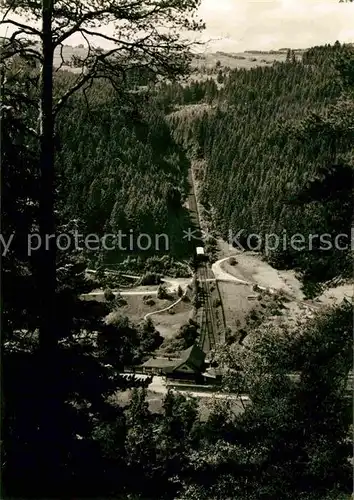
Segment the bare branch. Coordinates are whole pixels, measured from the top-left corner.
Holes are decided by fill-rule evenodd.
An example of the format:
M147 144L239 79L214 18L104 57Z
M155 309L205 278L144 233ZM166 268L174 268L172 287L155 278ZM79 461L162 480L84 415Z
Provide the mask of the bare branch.
M87 44L88 50L88 52L86 58L87 60L91 57L92 49L91 45L86 36L84 33L81 33L83 37Z
M78 31L84 23L93 20L98 20L102 16L109 13L106 8L101 10L91 11L81 15L80 19L77 19L74 25L61 35L54 41L54 45L57 46ZM60 16L60 12L57 12L56 14ZM67 24L69 24L70 20L69 21Z
M60 54L61 62L59 66L57 67L55 71L58 72L62 67L65 63L63 56L63 48L64 48L63 44L60 44Z
M120 41L115 38L108 35L106 35L103 33L96 33L87 29L88 28L81 28L77 31L80 32L82 34L86 34L86 35L99 38L112 42L116 44Z
M54 11L55 18L65 17L69 19L64 26L68 26L72 22L75 24L65 32L60 35L54 41L54 46L58 45L71 36L82 29L86 23L103 21L104 19L114 21L127 21L136 26L139 26L141 22L149 18L152 23L157 20L158 16L163 17L173 23L177 22L172 11L182 12L186 9L177 0L172 6L164 2L148 2L145 0L137 0L134 2L123 2L118 5L115 1L108 2L105 8L94 10L83 13L81 8L76 9L76 12L70 12L66 9L58 9ZM179 24L186 29L195 29L204 27L192 21L185 19Z
M16 38L22 34L23 34L23 30L18 30L12 34L10 38L6 40L5 44L1 48L1 57L2 61L9 59L17 55L19 55L25 59L35 59L42 63L42 56L40 52L36 50L28 39L21 38L23 39Z
M39 37L41 37L41 32L38 30L34 28L29 26L10 19L11 20L5 20L7 19L0 21L0 25L3 24L10 24L15 26L19 28L21 28L22 32L27 34Z
M81 78L79 78L75 84L66 92L63 95L56 104L53 109L53 116L55 117L71 96L88 82L92 76L91 74L82 74Z
M93 83L93 79L91 79L88 86L83 89L83 93L85 100L88 112L90 112L90 108L89 101L87 94L87 91L91 88Z
M2 24L9 13L13 7L13 5L11 2L9 6L7 9L4 13L0 22L0 24Z
M93 78L98 78L99 63L104 61L111 56L121 49L116 48L101 54L95 56L91 68L87 69L87 73L84 74L85 67L83 65L82 70L83 70L80 77L74 85L60 98L58 102L54 107L53 111L53 115L56 116L59 111L71 96ZM85 60L89 61L88 54L85 59ZM102 75L107 76L103 72Z
M107 78L116 90L120 90L128 70L135 68L149 67L152 75L159 73L174 78L188 67L190 60L189 47L203 44L180 39L180 29L202 29L201 25L185 16L196 8L198 0L188 1L172 0L168 2L156 0L122 0L118 2L107 0L88 3L70 1L54 3L52 15L53 22L52 37L52 48L60 47L60 64L56 71L60 70L65 63L63 52L63 42L73 34L81 34L87 45L87 53L85 57L73 55L72 60L81 69L81 73L74 84L58 99L52 110L54 118L74 93L87 85L91 85L93 79ZM15 25L20 28L16 36L23 33L41 37L41 31L9 19L7 23ZM114 48L103 53L92 46L89 37L107 41L114 44ZM111 36L94 30L97 26L115 21L122 24L116 25L116 34ZM20 56L33 50L32 55L41 60L39 53L28 47ZM167 32L161 33L159 27L165 31L171 29Z

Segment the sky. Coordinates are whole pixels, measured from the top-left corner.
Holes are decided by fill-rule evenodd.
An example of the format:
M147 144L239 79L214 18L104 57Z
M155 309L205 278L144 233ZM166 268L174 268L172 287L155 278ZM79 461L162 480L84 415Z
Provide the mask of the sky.
M334 43L337 39L341 42L354 42L354 3L348 4L340 3L336 0L276 0L272 1L222 0L202 0L201 13L207 24L207 30L203 36L205 40L209 37L222 40L213 41L211 45L215 50L238 52L246 50L269 50L287 47L294 48L305 48L326 43Z
M206 29L201 38L205 41L209 41L205 51L241 52L245 50L274 50L285 47L296 48L304 48L327 43L334 43L337 39L341 42L354 42L354 3L339 3L339 0L275 0L271 1L261 0L256 1L246 0L202 0L199 14L206 23ZM83 41L77 38L72 38L68 44L75 45ZM0 36L5 35L5 27L0 25ZM104 46L101 40L99 45ZM12 32L9 28L8 35Z

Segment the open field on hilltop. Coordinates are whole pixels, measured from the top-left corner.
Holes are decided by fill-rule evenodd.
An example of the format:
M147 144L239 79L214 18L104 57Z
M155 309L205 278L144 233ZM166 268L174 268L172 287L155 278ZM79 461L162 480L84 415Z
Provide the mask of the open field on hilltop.
M176 292L169 293L169 299L158 299L156 293L158 287L150 286L139 286L126 291L122 291L122 304L118 309L119 313L124 316L128 316L133 322L139 322L143 321L146 315L153 312L157 312L169 307L179 300L179 298ZM187 323L189 319L193 317L193 307L190 302L181 301L167 311L151 315L152 320L157 329L163 337L170 338L175 336L181 326ZM102 289L82 296L83 300L97 300L99 303L105 301ZM179 280L182 284L186 280ZM125 293L131 293L131 295L125 295Z
M216 53L208 52L194 55L192 62L192 67L199 76L203 77L204 70L215 70L216 64L220 61L220 67L233 69L242 68L249 69L258 66L269 66L276 62L283 62L286 58L286 51L277 51L261 53L257 51L249 51L237 53L215 52ZM63 69L68 69L74 72L79 70L70 67L70 62L73 56L84 58L87 54L87 50L83 45L75 46L64 45L61 52L57 48L54 54L54 67L62 66ZM297 58L301 59L303 51L296 51Z
M59 48L57 48L54 53L54 67L60 67L64 70L69 70L73 72L81 72L81 68L73 68L69 65L71 60L74 56L84 58L87 56L87 49L83 46L77 46L73 47L68 45L64 45L61 53Z
M234 266L227 261L224 261L221 265L222 269L229 274L238 278L266 287L279 290L282 289L287 293L295 296L297 299L302 300L304 296L300 289L301 284L294 279L292 283L290 282L290 278L283 277L280 272L269 265L268 264L249 255L236 255L235 257L238 263Z
M237 278L269 288L276 289L282 289L299 300L304 300L304 294L301 289L301 282L295 275L295 271L287 271L277 270L263 260L262 256L254 252L241 252L234 249L227 242L218 239L219 259L233 256L236 260L237 264L232 266L227 259L219 265L224 271Z
M256 51L248 51L250 52L230 53L222 52L197 54L192 62L192 66L199 69L204 67L207 69L215 68L215 67L219 60L221 68L229 67L231 69L243 68L248 69L258 66L268 66L276 62L282 62L286 60L286 51L277 52L279 51L260 53ZM300 51L295 54L298 59L302 59L302 51Z
M220 259L232 256L236 259L237 265L231 265L227 259L219 265L222 270L235 277L258 285L277 290L282 290L298 301L305 301L305 297L301 288L303 283L296 277L295 271L291 270L280 270L276 269L263 260L261 256L254 252L237 252L229 247L227 243L220 240L218 244L220 250L219 255ZM345 298L353 298L354 286L353 282L349 281L338 286L331 286L314 300L320 305L333 305L339 302Z
M227 326L232 330L232 335L245 328L252 334L252 325L273 326L284 326L291 329L305 324L321 308L338 304L344 299L353 300L353 283L345 283L336 287L332 287L326 290L314 300L306 300L301 289L301 283L296 277L294 271L279 271L263 261L259 255L251 252L237 253L233 252L225 242L219 242L219 248L221 248L220 257L232 253L237 262L234 266L230 264L228 258L219 263L221 269L225 274L238 279L248 281L251 285L246 285L235 282L220 281L219 287L223 303ZM270 289L276 293L268 294L263 291L254 291L254 284ZM279 298L279 292L284 292L283 298Z
M284 327L292 329L304 324L313 317L318 307L314 306L312 302L300 301L281 296L277 293L268 293L264 291L257 292L250 286L229 282L220 282L219 286L224 308L227 326L231 331L230 333L236 341L240 341L252 335L256 328L275 327Z
M345 297L349 300L353 301L354 289L354 282L350 282L352 283L347 283L340 285L336 287L332 287L326 290L314 300L320 305L322 304L324 305L339 304Z

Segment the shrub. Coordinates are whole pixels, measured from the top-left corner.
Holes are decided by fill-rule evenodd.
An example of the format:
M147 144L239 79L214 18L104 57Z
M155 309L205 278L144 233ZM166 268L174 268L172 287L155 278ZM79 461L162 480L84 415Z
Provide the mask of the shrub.
M158 273L156 273L148 272L144 274L139 281L140 285L146 286L151 285L158 285L161 283L162 275Z
M177 335L177 339L183 339L185 343L186 348L187 348L194 344L194 343L198 336L198 327L196 323L191 320L186 324L181 327L178 334Z
M169 297L167 290L165 285L160 285L158 288L157 294L157 298L161 300L166 299L170 298Z
M104 292L104 298L107 302L111 302L115 299L115 295L112 291L111 289L107 288Z
M115 296L114 302L116 307L121 307L127 304L127 300L119 293Z
M141 347L144 352L152 352L159 348L163 342L163 338L160 334L156 329L151 318L148 318L143 324L140 328L140 335Z
M200 297L199 299L198 295L195 295L192 302L193 306L197 309L199 309L201 306L202 305L201 302Z
M220 306L221 304L221 300L219 298L215 298L213 302L213 307L216 308Z
M230 345L236 342L237 340L237 336L234 334L230 334L230 335L226 337L226 342L229 346Z

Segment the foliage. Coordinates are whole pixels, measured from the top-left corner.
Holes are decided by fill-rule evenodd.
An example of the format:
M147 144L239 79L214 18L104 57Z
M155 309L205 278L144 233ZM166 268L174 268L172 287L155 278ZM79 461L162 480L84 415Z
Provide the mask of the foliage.
M184 341L184 349L188 348L194 344L199 335L198 328L198 324L194 321L191 318L188 323L180 327L179 331L176 337L178 339L183 339Z
M52 237L47 248L44 243L36 254L28 255L27 234L39 231L43 243L59 232L72 235L76 210L64 211L68 193L64 183L78 184L74 174L89 161L83 149L79 158L69 154L74 142L86 147L84 135L68 136L73 130L72 120L86 117L80 110L87 88L98 78L102 89L110 81L110 91L101 95L101 110L107 124L110 118L104 105L112 102L112 89L128 99L137 74L129 74L130 82L125 86L126 71L148 64L150 71L140 72L140 78L148 82L161 75L174 78L188 68L190 43L181 37L181 27L197 32L203 25L192 18L199 1L172 0L155 7L150 1L120 2L101 1L93 3L4 1L0 4L4 13L1 23L15 27L14 33L1 42L2 76L2 138L6 142L4 154L5 167L1 172L5 203L4 220L18 237L4 265L4 283L9 289L3 302L5 329L2 341L4 383L2 392L3 424L3 485L5 496L34 498L118 496L125 487L124 422L121 409L113 407L107 400L119 388L126 388L129 383L118 376L124 365L132 363L140 337L126 320L108 323L104 319L108 312L106 305L79 299L80 294L90 291L92 284L85 277L88 256L78 248L65 252L59 251ZM61 73L54 83L53 51L74 35L81 34L87 42L87 52L84 58L77 57L73 63L82 70L75 75ZM94 211L100 188L88 182L89 172L85 172L86 193ZM91 36L97 39L110 38L115 45L114 51L103 51L88 42ZM117 27L112 38L95 29L113 21ZM171 191L163 197L174 207L179 200L178 191ZM150 159L156 135L150 142L146 157ZM100 135L103 122L93 131ZM102 153L96 158L103 162L106 156ZM25 24L19 20L18 15L25 17ZM92 133L88 143L95 144ZM63 156L68 160L66 165L61 162ZM165 133L162 125L159 138ZM98 166L90 157L91 166ZM71 198L70 209L76 205ZM160 28L169 25L168 32ZM137 147L137 157L143 151ZM91 219L83 222L94 225ZM160 157L160 165L167 162Z
M290 60L272 66L232 71L217 96L214 107L192 115L177 113L171 115L170 122L176 140L189 149L193 148L200 159L204 158L208 164L203 177L201 198L206 206L212 206L216 213L213 219L214 230L230 242L242 231L237 239L242 248L263 251L270 262L279 267L297 269L307 281L325 281L339 275L347 276L351 275L350 252L350 238L353 174L353 98L352 94L353 70L353 47L337 44L333 46L315 47L305 52L302 61ZM266 235L278 235L279 243L273 250L274 237L266 249ZM291 244L291 238L300 233L304 239L303 245ZM343 249L336 248L336 235L342 235L337 242ZM330 186L336 186L328 197ZM331 248L325 242L328 238L332 244ZM323 242L318 238L325 234Z
M209 479L213 486L209 498L218 498L222 490L224 497L232 496L235 486L240 498L281 498L286 491L289 498L327 498L329 492L344 496L351 491L350 466L348 459L351 455L350 440L350 430L352 411L348 389L348 374L352 367L352 305L345 301L341 306L318 315L301 331L289 334L285 331L263 330L254 336L248 347L235 346L225 349L219 360L227 365L229 370L225 380L226 389L236 394L247 394L252 403L245 406L245 411L237 416L223 412L220 417L224 424L217 420L214 428L222 438L218 443L219 459L224 465L228 460L234 475L237 471L237 484L231 479L229 486L225 484L225 470L216 468L214 477ZM210 464L215 456L215 451L213 458L206 461Z
M104 254L104 261L108 263L116 262L130 255L148 258L155 254L159 259L163 253L168 257L188 255L191 247L183 241L183 229L189 226L188 215L181 205L185 195L188 164L183 152L173 141L162 113L156 108L147 94L137 95L123 109L120 97L111 97L99 81L94 88L84 96L77 96L60 116L58 124L62 145L61 151L57 158L57 167L62 195L60 209L63 219L74 216L84 219L87 234L106 235L105 246L100 247ZM140 238L141 233L148 236Z
M162 275L154 273L150 273L148 272L143 275L139 281L139 284L142 285L159 285L161 282Z
M159 348L163 341L163 337L160 334L156 329L151 318L147 318L140 329L141 346L144 352L153 352Z
M170 296L169 295L167 290L166 285L162 284L163 285L159 285L157 293L157 298L161 300L169 299Z
M216 359L225 370L224 388L238 396L247 394L249 400L240 399L241 411L235 414L232 404L216 405L205 423L201 423L195 400L168 392L160 415L149 411L146 391L134 390L127 409L112 403L117 391L137 385L120 376L125 367L143 362L144 357L159 348L163 340L150 319L138 326L120 315L111 293L106 294L109 303L79 300L80 294L90 292L98 283L85 277L89 254L79 249L55 252L48 261L45 252L28 254L27 234L47 227L71 235L76 231L128 228L175 231L181 221L186 161L167 129L162 110L171 105L170 90L179 89L175 102L219 102L215 112L202 115L187 131L188 140L197 144L196 152L208 158L203 195L215 206L222 233L246 224L248 230L308 229L311 222L332 233L347 227L352 163L350 140L352 132L352 58L340 45L309 50L302 64L293 60L291 52L285 65L231 73L219 94L211 81L202 86L196 82L182 89L161 83L159 96L143 105L127 95L141 83L151 84L151 72L129 72L123 98L116 93L123 80L98 80L89 93L90 111L85 110L85 93L67 96L74 75L60 73L55 82L53 106L44 98L38 75L52 79L52 64L37 67L49 53L14 39L26 32L40 37L43 48L50 37L29 25L18 25L19 32L2 46L2 54L8 62L1 109L3 236L17 235L2 261L3 311L2 339L3 483L5 497L48 498L109 498L258 499L287 498L316 500L345 497L351 490L350 445L351 406L347 391L348 374L352 366L352 306L347 302L314 318L303 330L291 333L275 330L254 331L251 341L224 347ZM192 27L185 16L198 2L165 1L157 11L146 10L152 3L138 0L132 7L104 2L106 15L128 15L128 26L136 36L145 27L155 41L155 21L173 21L173 14L178 13L177 27ZM1 2L35 18L52 16L54 43L61 44L81 16L97 25L104 21L96 11L87 12L87 6L56 2L48 13L47 2ZM155 72L177 74L186 60L178 41L170 47L172 33L157 38L164 46L152 54ZM145 273L180 275L186 272L171 256L145 258L131 257L121 264L120 271L135 269ZM112 69L98 63L110 61L99 50L89 55L90 79L106 69L121 70L133 62L123 47L124 58ZM295 264L307 273L319 254L315 252L309 256L272 254L277 263ZM197 324L191 322L180 329L178 342L184 347L194 344L198 334ZM47 120L39 142L36 133L39 100ZM326 277L346 271L347 259L336 258ZM343 79L339 79L330 58L340 56ZM48 116L61 110L56 132ZM307 106L317 113L303 121L303 111ZM319 262L314 274L318 278L327 262ZM194 291L197 299L201 286L194 280ZM27 54L26 63L12 56ZM295 118L284 130L280 123ZM100 267L103 254L99 251L97 260ZM78 81L88 82L83 72ZM161 61L170 63L164 72ZM180 215L171 221L172 212Z
M107 288L104 292L104 297L107 302L111 302L115 299L115 295L112 291L111 289Z

